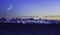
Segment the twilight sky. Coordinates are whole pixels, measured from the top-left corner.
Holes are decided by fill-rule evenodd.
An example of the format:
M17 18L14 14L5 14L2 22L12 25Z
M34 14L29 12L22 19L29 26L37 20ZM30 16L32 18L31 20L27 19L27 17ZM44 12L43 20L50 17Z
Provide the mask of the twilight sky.
M0 17L6 16L7 17L13 17L26 16L40 16L53 15L60 15L60 1L58 0L0 0Z

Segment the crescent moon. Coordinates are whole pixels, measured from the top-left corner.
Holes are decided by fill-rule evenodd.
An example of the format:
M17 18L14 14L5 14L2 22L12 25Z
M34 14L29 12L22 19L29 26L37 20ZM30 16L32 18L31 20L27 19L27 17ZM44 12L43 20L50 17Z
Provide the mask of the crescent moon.
M13 5L11 4L6 10L8 11L12 9Z

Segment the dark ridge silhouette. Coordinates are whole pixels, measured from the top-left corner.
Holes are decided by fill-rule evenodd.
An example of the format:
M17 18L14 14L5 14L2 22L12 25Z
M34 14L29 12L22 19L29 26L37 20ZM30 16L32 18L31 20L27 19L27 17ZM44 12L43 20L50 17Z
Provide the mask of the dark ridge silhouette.
M0 35L60 35L60 25L56 24L52 25L53 24L16 24L18 23L14 24L10 23L11 24L7 23L8 24L3 23L5 24L1 23L0 26Z

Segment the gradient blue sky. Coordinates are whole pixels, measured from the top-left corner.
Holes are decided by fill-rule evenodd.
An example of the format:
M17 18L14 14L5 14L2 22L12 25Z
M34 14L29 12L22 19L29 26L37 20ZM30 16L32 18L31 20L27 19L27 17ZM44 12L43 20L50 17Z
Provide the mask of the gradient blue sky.
M60 1L58 0L0 0L0 17L6 16L7 17L13 17L26 16L40 16L53 15L60 15ZM11 7L12 4L12 8L9 10L5 10Z

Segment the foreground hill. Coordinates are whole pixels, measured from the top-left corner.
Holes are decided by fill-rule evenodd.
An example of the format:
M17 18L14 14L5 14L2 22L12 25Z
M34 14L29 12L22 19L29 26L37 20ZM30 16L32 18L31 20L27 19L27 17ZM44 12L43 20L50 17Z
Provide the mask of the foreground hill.
M60 35L60 25L56 24L58 25L54 24L52 25L50 24L51 25L45 24L16 24L18 23L12 24L13 23L7 24L9 23L5 24L2 24L4 23L0 24L0 35Z

